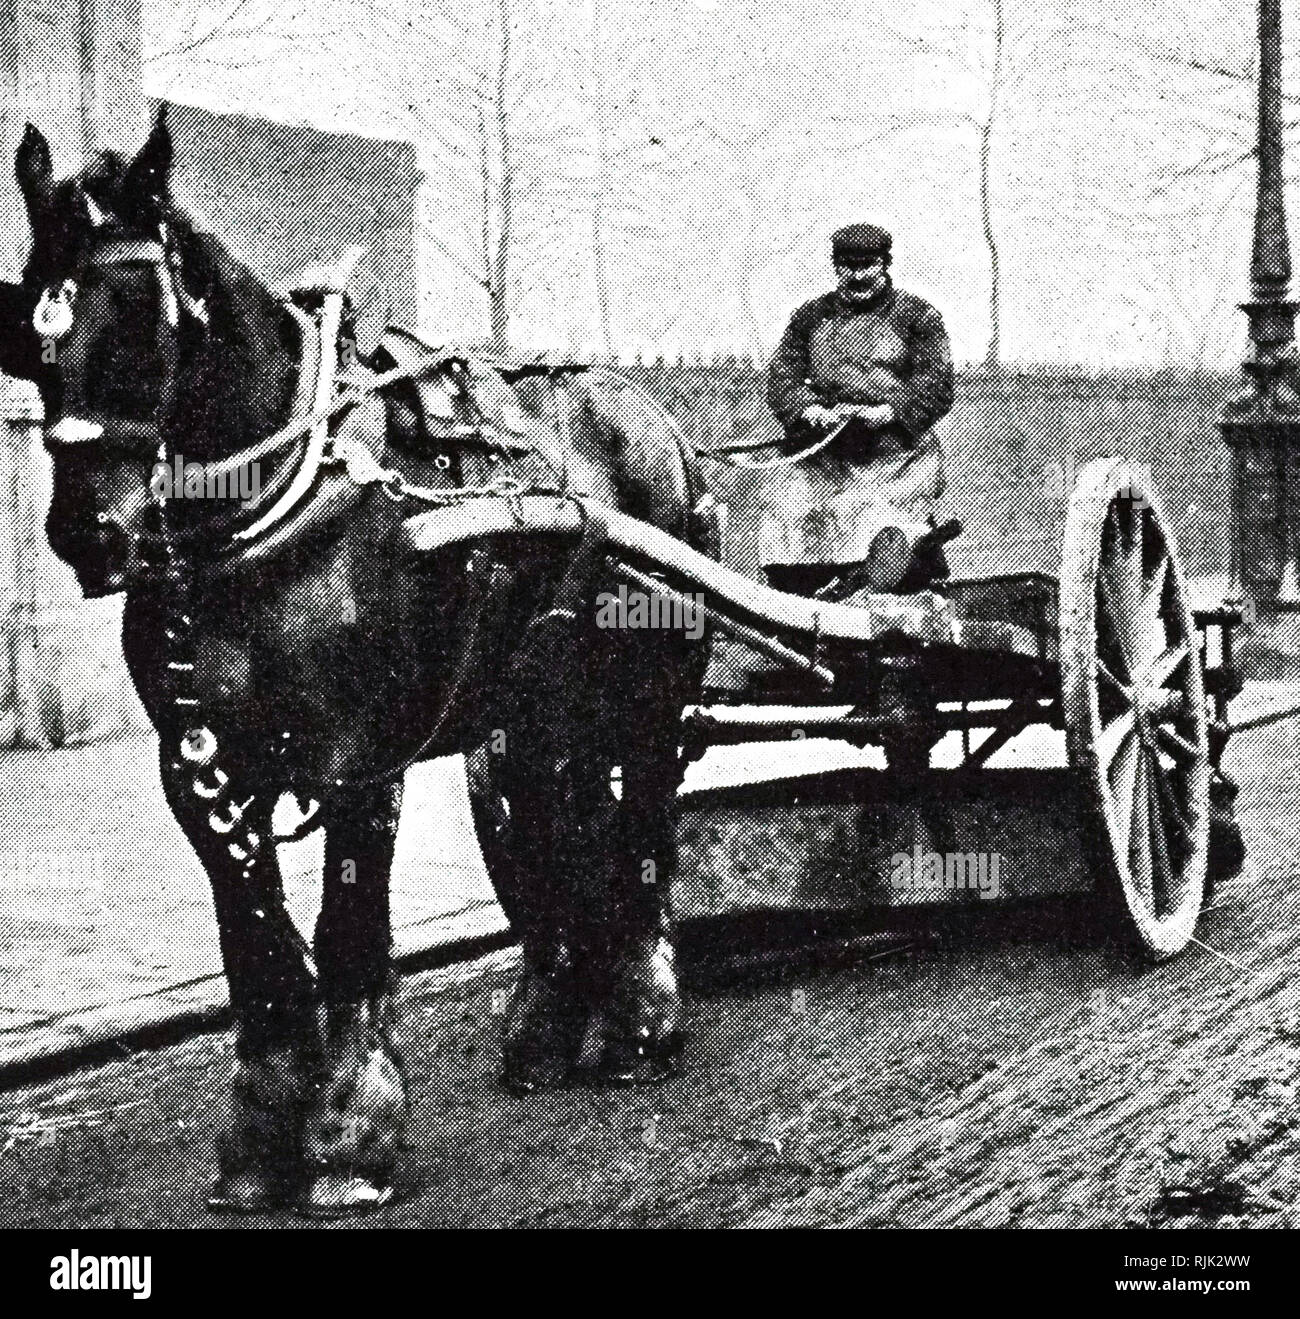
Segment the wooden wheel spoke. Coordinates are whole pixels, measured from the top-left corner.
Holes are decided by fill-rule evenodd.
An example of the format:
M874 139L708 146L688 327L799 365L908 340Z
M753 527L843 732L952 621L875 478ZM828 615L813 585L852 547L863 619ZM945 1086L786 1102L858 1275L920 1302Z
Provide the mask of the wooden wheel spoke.
M1133 694L1131 688L1117 677L1102 659L1098 656L1096 660L1097 674L1100 679L1125 701L1126 705L1132 706Z
M1149 664L1143 676L1143 685L1153 688L1163 688L1190 654L1190 647L1185 643L1180 643L1167 648Z
M1113 770L1108 776L1120 838L1120 844L1126 853L1131 843L1133 819L1138 787L1138 773L1141 748L1137 737L1132 737L1127 740L1116 755Z
M1168 552L1163 551L1160 560L1146 584L1143 593L1142 612L1153 624L1160 620L1162 603L1170 572L1171 562Z
M1107 666L1113 676L1128 689L1131 697L1131 688L1133 667L1117 632L1112 628L1109 633L1111 643L1106 645L1106 638L1099 635L1097 641L1099 656Z
M1144 540L1145 528L1145 504L1130 491L1128 498L1130 529L1128 555L1135 585L1140 584L1144 578L1143 565L1145 550Z
M1133 826L1127 848L1129 867L1134 889L1140 901L1149 908L1153 908L1153 890L1151 844L1151 809L1149 798L1148 776L1145 756L1138 756L1133 812Z
M1151 588L1143 565L1143 535L1144 509L1135 506L1130 509L1129 530L1125 530L1120 519L1116 517L1112 554L1103 557L1099 573L1101 611L1109 623L1129 677L1133 676L1145 669L1165 645L1164 624L1159 612L1148 608L1148 594ZM1155 574L1158 580L1162 570L1158 568Z
M1153 755L1146 755L1146 777L1148 783L1147 802L1150 814L1149 829L1152 863L1152 903L1155 914L1160 915L1163 908L1167 906L1174 888L1174 879L1162 806L1162 794L1160 790L1163 774Z
M1125 710L1103 728L1097 740L1097 755L1103 773L1108 775L1117 756L1126 741L1136 736L1136 720L1132 710Z
M1184 763L1197 763L1204 757L1201 750L1167 725L1161 724L1155 727L1156 736L1162 747L1177 761Z
M1103 565L1098 578L1100 589L1100 602L1127 677L1136 671L1132 646L1132 625L1133 613L1123 577L1116 580L1116 571L1120 566L1117 558Z
M1192 822L1185 813L1168 776L1156 761L1156 757L1152 756L1153 766L1164 813L1177 827L1184 840L1191 840L1194 831Z

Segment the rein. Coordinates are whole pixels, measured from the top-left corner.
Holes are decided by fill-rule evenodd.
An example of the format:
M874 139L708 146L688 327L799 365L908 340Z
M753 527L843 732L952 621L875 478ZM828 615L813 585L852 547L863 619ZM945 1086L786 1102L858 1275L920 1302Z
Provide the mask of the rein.
M709 448L699 448L691 442L676 421L670 418L670 422L684 450L703 460L739 469L759 472L794 466L824 451L845 431L851 418L841 421L812 444L792 454L784 455L768 460L753 460L746 457L748 453L775 445L776 440L753 440ZM648 402L653 402L644 389L636 385L633 391Z
M745 456L751 451L771 446L778 442L773 440L743 442L739 444L708 449L695 449L696 456L708 461L740 469L755 471L775 470L796 465L822 452L842 434L850 422L845 420L833 427L814 443L792 454L783 455L767 460L753 460Z

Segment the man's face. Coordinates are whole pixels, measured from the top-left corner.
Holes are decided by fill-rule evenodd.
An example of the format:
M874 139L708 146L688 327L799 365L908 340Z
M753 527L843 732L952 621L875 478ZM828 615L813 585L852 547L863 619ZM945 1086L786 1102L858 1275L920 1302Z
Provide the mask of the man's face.
M882 254L870 256L865 255L835 262L835 269L839 291L847 302L868 302L880 292L886 284L888 259Z

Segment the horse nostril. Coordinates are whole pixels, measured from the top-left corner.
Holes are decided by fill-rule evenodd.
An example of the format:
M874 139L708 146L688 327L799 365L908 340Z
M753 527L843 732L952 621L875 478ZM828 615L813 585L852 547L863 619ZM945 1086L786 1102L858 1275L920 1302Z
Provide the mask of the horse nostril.
M114 563L125 556L128 546L128 538L125 530L108 515L101 513L96 516L96 528L91 539L97 553L102 554L107 562Z

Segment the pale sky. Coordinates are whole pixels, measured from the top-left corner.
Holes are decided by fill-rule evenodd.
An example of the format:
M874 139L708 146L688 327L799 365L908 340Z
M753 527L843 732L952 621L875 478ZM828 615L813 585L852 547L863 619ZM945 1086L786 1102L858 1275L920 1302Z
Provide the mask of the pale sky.
M613 336L623 351L769 351L793 305L828 285L827 233L845 219L874 219L895 231L896 280L931 298L944 312L960 359L979 360L988 339L989 258L980 217L979 124L990 116L991 215L1002 263L1002 347L1006 359L1085 364L1229 364L1241 358L1252 189L1254 0L1151 0L1124 9L1113 0L1004 0L1003 70L994 102L993 0L505 0L512 21L508 101L517 172L514 335L519 342L591 350L600 340L592 249L598 106L607 123L606 247ZM421 284L425 328L445 335L485 333L484 297L463 270L479 261L481 214L477 114L499 60L498 0L179 0L145 0L149 93L333 129L415 140L423 164ZM1289 5L1287 87L1300 94L1294 58L1300 15ZM1292 216L1300 227L1300 190L1292 189Z

